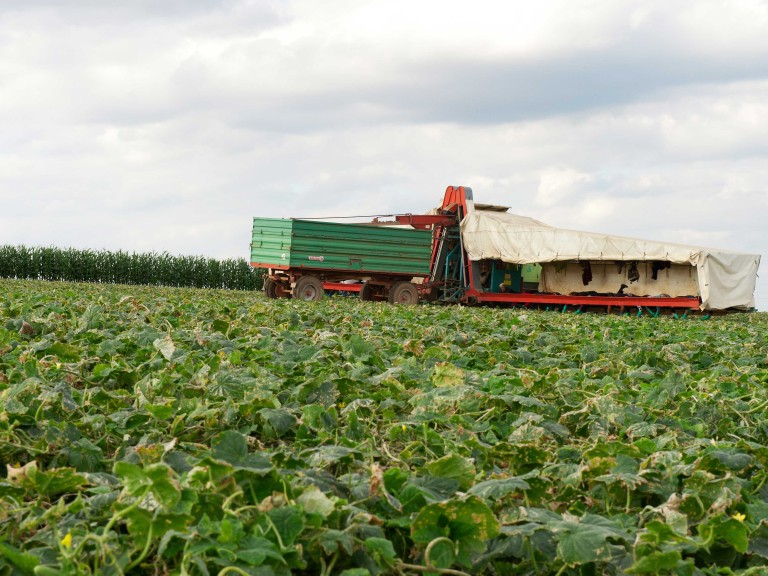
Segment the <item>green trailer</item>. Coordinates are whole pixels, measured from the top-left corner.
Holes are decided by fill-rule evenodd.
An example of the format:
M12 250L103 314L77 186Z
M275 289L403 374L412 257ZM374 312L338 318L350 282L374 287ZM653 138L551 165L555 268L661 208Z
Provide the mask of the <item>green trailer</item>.
M253 218L250 265L267 270L263 289L269 298L288 297L310 300L320 299L328 289L358 292L362 300L388 300L394 303L412 304L418 302L420 282L430 274L432 239L431 231L374 224L355 224L296 219Z

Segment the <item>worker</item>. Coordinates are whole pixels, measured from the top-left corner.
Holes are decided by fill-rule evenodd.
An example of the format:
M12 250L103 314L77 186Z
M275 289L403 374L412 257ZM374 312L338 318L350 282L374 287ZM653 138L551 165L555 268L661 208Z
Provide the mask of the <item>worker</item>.
M480 283L483 291L488 290L490 286L491 266L489 262L484 260L485 261L480 261Z

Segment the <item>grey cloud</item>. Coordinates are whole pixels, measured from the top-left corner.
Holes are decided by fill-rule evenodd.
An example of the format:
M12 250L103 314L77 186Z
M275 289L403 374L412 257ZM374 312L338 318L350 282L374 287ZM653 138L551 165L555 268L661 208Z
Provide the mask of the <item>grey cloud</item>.
M393 47L362 46L352 54L347 45L309 38L288 46L256 36L259 29L266 29L287 18L265 3L257 11L251 3L199 1L170 22L170 32L156 26L135 39L118 40L98 28L87 31L78 46L76 37L68 38L76 60L52 52L49 64L61 59L59 86L67 114L86 122L138 125L194 114L208 114L236 126L257 131L302 133L375 124L442 123L490 125L578 114L667 97L670 92L693 86L707 91L712 85L768 78L768 45L746 54L741 50L712 54L674 38L676 29L662 20L614 41L613 46L523 57L508 55L493 58L439 54L385 53ZM73 14L100 14L115 26L121 22L110 10L132 11L125 20L138 29L142 17L153 21L176 13L184 3L106 3L81 0L70 7ZM232 10L241 10L261 20L241 39L229 35L233 30L210 28L217 14L228 14L227 25L235 26L240 19L232 17ZM223 43L220 53L195 54L193 46L210 41ZM169 56L182 45L193 51L186 56ZM163 51L155 55L150 46L160 45ZM53 5L36 0L31 6ZM98 58L105 51L107 62ZM659 39L661 32L672 36Z
M219 109L230 121L253 129L298 132L385 123L428 123L489 124L526 121L551 117L588 113L602 108L624 106L649 100L665 100L671 91L694 87L706 92L714 85L768 79L768 55L735 63L728 59L706 60L689 55L626 53L567 55L533 61L517 59L432 61L404 63L395 78L389 70L382 80L349 78L341 82L332 78L316 83L299 84L297 90L282 86L280 81L259 68L258 63L242 72L247 76L241 84L235 81L225 84L203 67L180 69L174 78L180 100L190 109Z
M407 76L414 79L412 83L386 88L384 103L402 111L403 118L412 121L445 121L475 124L522 121L553 116L587 112L602 108L631 104L651 98L663 98L664 92L686 86L725 83L768 78L768 57L756 57L750 61L733 62L728 59L704 60L690 55L629 53L600 53L565 55L550 59L517 61L512 59L491 61L468 60L464 61L423 63ZM376 90L370 97L382 91Z

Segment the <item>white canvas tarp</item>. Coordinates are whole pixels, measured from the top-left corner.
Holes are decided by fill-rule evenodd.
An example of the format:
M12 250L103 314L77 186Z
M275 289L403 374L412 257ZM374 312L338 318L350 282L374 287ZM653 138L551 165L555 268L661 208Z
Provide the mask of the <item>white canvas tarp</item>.
M672 264L688 265L696 269L696 277L702 309L753 308L755 283L761 256L678 244L556 228L533 219L504 212L475 210L469 213L461 223L462 240L470 260L496 259L517 264L560 262L597 262L601 261L622 262L668 262Z

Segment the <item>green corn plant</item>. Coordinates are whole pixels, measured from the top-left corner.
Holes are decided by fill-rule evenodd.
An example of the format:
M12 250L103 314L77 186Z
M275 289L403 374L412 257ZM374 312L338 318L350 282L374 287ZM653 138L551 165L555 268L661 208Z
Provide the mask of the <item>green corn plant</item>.
M166 286L240 290L261 290L261 271L253 269L244 259L230 259L220 260L198 256L174 256L168 253L130 253L121 250L115 251L84 249L1 245L0 250L0 277L35 280Z

